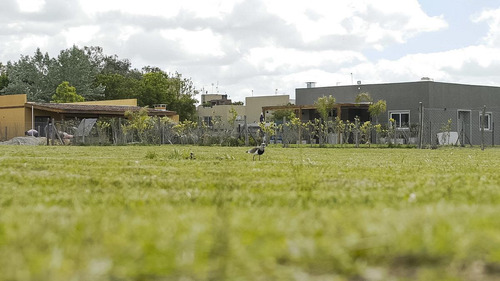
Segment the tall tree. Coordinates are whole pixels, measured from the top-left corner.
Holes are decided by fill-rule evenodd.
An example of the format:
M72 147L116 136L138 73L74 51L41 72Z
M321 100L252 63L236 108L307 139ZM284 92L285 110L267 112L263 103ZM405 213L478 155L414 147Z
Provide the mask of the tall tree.
M98 100L103 98L104 87L101 85L95 85L95 80L99 70L98 65L98 60L89 49L81 49L76 46L74 46L66 50L61 51L57 59L57 65L54 69L53 73L57 81L67 81L76 88L80 95L89 100Z
M95 84L102 85L105 89L103 98L107 100L122 99L136 98L139 91L140 91L141 77L136 78L131 75L123 76L125 75L114 73L101 73L96 78Z
M5 65L3 65L0 61L0 93L4 93L5 92L5 88L8 86L9 82L7 73L7 69Z
M7 71L9 83L5 90L6 94L16 94L23 93L27 94L29 100L34 101L49 101L57 85L58 84L53 84L52 80L47 77L55 63L55 61L49 57L47 53L43 54L38 48L33 57L27 56L23 56L16 62L12 63L9 61L7 65Z
M153 71L144 73L141 81L140 90L137 94L138 104L141 106L152 106L156 104L166 104L169 109L172 107L175 101L175 97L172 92L169 91L171 82L169 78L168 74L160 70Z
M64 81L57 87L56 92L57 93L52 96L52 102L59 103L83 102L85 99L81 96L76 93L76 91L75 87L70 86L69 82L65 81Z
M333 96L329 95L330 96L325 96L318 98L315 104L317 106L317 110L324 122L326 122L330 113L331 113L335 105L336 100Z
M168 110L176 111L179 114L180 120L195 120L196 112L195 103L197 102L194 98L195 92L193 84L190 79L183 79L181 74L177 73L173 75L170 75L156 67L145 67L143 69L144 73L140 88L138 99L139 106L152 106L155 104L166 104Z

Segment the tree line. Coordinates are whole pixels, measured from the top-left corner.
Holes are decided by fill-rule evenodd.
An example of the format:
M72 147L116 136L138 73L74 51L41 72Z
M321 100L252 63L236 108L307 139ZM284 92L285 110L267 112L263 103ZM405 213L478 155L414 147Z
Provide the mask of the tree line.
M73 47L60 51L57 57L50 57L48 53L44 53L38 48L32 56L22 54L18 61L9 61L5 64L0 61L0 94L4 95L17 94L27 94L28 101L41 102L59 102L125 99L136 98L140 107L150 107L156 104L166 104L168 110L177 111L181 120L196 120L195 96L196 92L191 79L183 78L180 73L168 73L157 67L147 66L139 70L133 67L128 59L121 59L116 55L106 55L101 47Z

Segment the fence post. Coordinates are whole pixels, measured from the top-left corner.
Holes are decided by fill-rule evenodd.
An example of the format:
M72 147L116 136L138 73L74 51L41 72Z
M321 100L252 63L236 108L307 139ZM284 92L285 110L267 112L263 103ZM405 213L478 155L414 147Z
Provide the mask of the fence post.
M85 117L82 121L83 123L82 138L82 143L85 144L85 128L86 130L85 123L85 119L86 121Z
M423 148L423 123L424 119L423 104L422 102L419 102L419 132L418 130L419 138L419 142L418 146L420 150L421 149Z
M287 132L286 121L287 121L285 115L283 118L283 127L282 144L284 148L287 147L288 136Z
M245 142L245 146L249 146L249 141L248 130L247 117L245 114L244 119L244 126Z
M358 148L359 146L359 124L357 116L356 115L355 122L354 134L355 140L355 147Z
M494 138L495 134L494 123L492 120L492 147L496 146L495 145L494 139L496 138Z
M486 107L484 104L482 112L481 125L481 150L484 150L485 143L484 134L484 129L485 115Z
M163 127L161 125L161 121L159 116L157 116L157 118L158 128L160 132L160 145L164 143L164 136Z
M50 122L49 120L51 119L47 118L46 124L45 131L46 142L47 146L50 145L50 139L49 134L50 128L49 126Z
M51 135L50 139L51 137L51 145L54 145L55 141L54 142L55 134L55 125L54 123L55 121L53 117L51 120L51 132L50 137Z
M429 144L432 148L433 145L432 140L432 123L433 122L429 121Z

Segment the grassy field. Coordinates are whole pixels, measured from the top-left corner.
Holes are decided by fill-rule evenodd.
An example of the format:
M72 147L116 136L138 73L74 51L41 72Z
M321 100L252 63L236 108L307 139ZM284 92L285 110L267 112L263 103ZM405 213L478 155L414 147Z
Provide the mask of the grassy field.
M261 161L253 161L243 148L171 146L93 147L36 147L0 146L0 280L279 280L500 280L500 149L449 148L434 150L400 149L336 149L268 147ZM194 152L195 159L189 159L189 152Z

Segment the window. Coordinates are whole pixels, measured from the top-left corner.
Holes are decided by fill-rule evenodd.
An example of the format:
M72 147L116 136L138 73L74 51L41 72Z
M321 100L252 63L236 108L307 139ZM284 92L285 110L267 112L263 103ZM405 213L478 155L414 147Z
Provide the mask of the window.
M490 112L486 112L484 116L484 121L483 119L483 115L481 111L479 114L479 128L481 131L481 124L484 124L484 130L492 130L492 113Z
M409 111L394 111L389 113L389 118L394 119L396 126L396 128L409 128L409 125L410 115Z
M212 126L212 117L210 116L204 116L203 119L204 123L208 126Z

